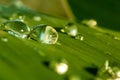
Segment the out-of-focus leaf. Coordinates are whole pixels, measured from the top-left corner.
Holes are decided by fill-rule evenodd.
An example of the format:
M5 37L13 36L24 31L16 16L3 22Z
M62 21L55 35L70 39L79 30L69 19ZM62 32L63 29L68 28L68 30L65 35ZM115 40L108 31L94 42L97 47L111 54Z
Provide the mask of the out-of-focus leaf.
M68 2L77 20L80 21L84 19L94 19L98 21L98 24L102 26L103 27L115 30L118 30L119 32L120 28L120 21L119 23L120 19L120 8L119 10L120 5L120 1L118 0L97 0L99 1L93 0L68 0Z

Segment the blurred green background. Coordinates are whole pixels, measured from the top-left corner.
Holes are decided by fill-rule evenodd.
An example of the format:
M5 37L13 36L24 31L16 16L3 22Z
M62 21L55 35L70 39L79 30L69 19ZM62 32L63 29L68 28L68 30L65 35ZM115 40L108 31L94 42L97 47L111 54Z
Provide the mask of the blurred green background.
M25 6L29 7L30 8L39 12L45 13L47 14L56 16L61 18L68 19L72 19L70 18L73 17L74 14L76 20L79 22L84 19L93 19L97 20L99 25L103 27L109 28L110 29L119 31L120 29L120 0L21 0ZM18 1L16 0L0 0L0 3L5 4L7 4L11 2L12 1ZM70 10L68 8L70 7L71 9L73 14L72 14L72 17L70 12ZM69 7L67 6L66 5L66 1L68 2L69 6Z

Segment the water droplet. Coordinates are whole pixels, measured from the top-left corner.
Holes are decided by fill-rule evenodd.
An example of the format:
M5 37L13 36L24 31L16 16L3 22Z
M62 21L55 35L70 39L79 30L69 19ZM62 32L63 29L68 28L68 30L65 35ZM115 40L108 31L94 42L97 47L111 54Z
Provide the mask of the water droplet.
M31 32L30 37L31 38L35 40L40 41L42 43L51 44L55 44L57 42L58 38L58 33L57 32L53 27L45 25L46 24L43 24L35 26Z
M8 42L8 38L4 37L3 37L0 39L4 42Z
M112 76L115 76L115 74L111 66L110 65L108 60L106 60L105 63L105 71L103 72L107 72L106 73Z
M51 61L50 64L50 68L56 72L57 73L61 75L66 73L68 70L68 65L66 60L65 59L61 59L57 61Z
M76 36L78 32L78 30L77 26L73 23L69 23L65 25L63 29L61 29L61 32L66 33L71 36Z
M22 38L26 38L30 31L30 28L24 23L20 21L12 20L14 21L8 21L4 23L0 26L0 30L1 29L8 32L10 34L17 37Z
M82 24L84 24L90 27L95 27L97 25L97 21L93 19L88 19L90 20L84 20L83 19Z
M24 22L25 18L25 16L21 15L16 14L18 13L13 13L11 17L10 16L10 20L17 20L23 22Z
M75 39L82 41L84 40L84 36L81 34L77 34L75 37Z
M72 75L68 77L68 80L82 80L79 76L75 75Z
M35 16L34 15L33 20L37 21L41 21L41 17L39 16Z
M103 80L113 80L120 79L120 70L116 65L115 67L115 63L114 61L114 65L111 66L108 60L106 60L104 65L104 69L102 69L102 70L99 74L98 73L99 77L104 78Z

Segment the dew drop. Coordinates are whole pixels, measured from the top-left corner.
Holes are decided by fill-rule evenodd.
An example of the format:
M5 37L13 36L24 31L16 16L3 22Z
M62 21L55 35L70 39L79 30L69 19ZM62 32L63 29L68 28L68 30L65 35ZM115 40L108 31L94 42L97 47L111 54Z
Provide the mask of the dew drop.
M57 42L58 38L58 33L57 32L53 27L45 25L46 24L42 24L35 26L31 32L30 37L31 38L38 41L42 43L49 44L55 44Z
M65 74L68 70L68 65L66 60L65 59L61 59L57 61L51 61L50 64L50 68L56 72L57 73L61 75Z
M13 13L11 17L8 19L13 20L17 20L23 22L24 22L25 18L25 16L21 15L16 14L18 13Z
M90 20L84 20L83 19L82 24L84 24L90 27L95 27L97 25L97 21L93 19L88 19Z
M39 16L34 16L33 19L35 21L41 21L41 17Z
M4 23L0 26L0 30L1 29L8 32L10 34L17 37L22 38L26 38L28 35L30 31L30 28L24 23L20 21L14 20L12 21L8 21Z
M75 39L82 41L84 40L84 36L81 34L77 34L75 37Z
M76 25L73 23L69 23L63 26L65 27L62 29L61 28L61 32L65 33L71 36L76 36L78 32L78 30L77 25Z
M0 39L4 42L8 42L8 38L4 37L3 37Z
M117 80L118 79L119 80L120 78L120 70L116 65L115 67L115 63L114 61L114 65L111 66L108 60L106 60L104 65L104 69L102 69L102 70L99 74L98 73L99 77L104 78L106 78L102 80Z

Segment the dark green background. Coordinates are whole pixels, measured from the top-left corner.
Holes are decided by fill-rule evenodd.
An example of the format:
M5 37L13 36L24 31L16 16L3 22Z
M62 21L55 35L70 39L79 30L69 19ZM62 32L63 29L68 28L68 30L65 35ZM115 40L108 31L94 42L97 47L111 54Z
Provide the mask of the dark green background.
M89 19L95 19L97 20L99 25L105 27L115 30L120 30L120 0L68 0L68 1L70 4L73 11L73 12L78 20Z

